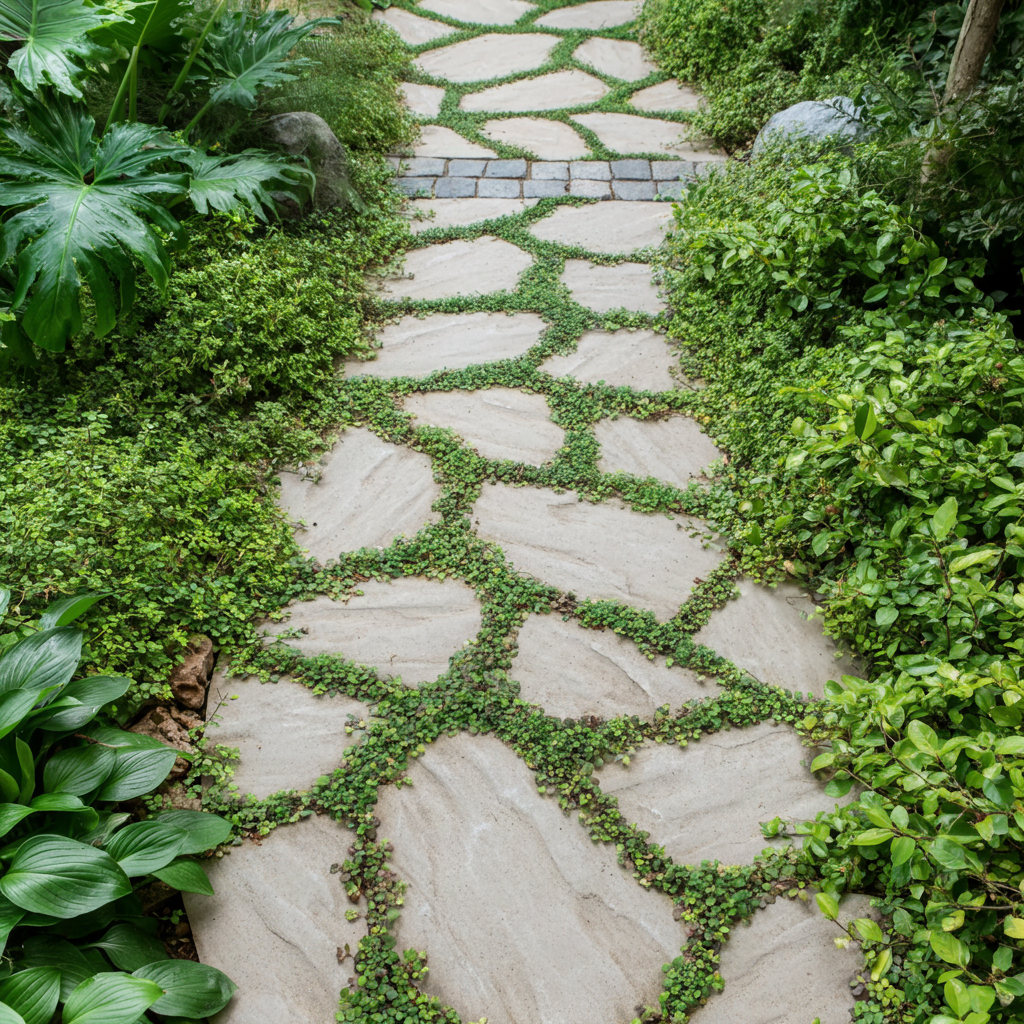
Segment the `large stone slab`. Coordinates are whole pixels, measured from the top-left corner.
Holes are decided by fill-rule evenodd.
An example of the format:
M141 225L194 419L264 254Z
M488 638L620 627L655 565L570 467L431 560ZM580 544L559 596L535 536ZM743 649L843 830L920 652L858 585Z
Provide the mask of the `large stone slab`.
M538 795L534 777L525 764L495 738L462 735L437 741L409 769L412 787L384 788L376 808L381 836L394 844L393 869L409 884L404 910L394 929L400 948L424 949L430 962L424 989L454 1007L466 1021L486 1017L490 1024L619 1024L636 1016L636 1005L657 1005L662 982L661 965L677 957L684 938L665 895L640 888L615 862L613 851L592 842L576 822L564 816L555 801Z
M405 397L404 408L419 419L418 425L426 424L451 428L472 448L485 458L541 465L552 460L564 441L564 431L551 421L549 408L544 396L506 388L491 388L473 392L459 391L412 394Z
M306 630L302 635L284 641L306 656L337 654L355 662L375 667L383 676L400 677L409 687L432 681L447 670L449 658L477 635L481 624L480 607L471 588L453 578L442 581L420 577L402 577L391 582L369 581L360 585L361 594L339 603L324 597L292 606L290 620L267 628L270 635L294 628Z
M541 364L541 369L555 376L567 376L590 383L602 382L611 386L626 386L638 390L665 391L674 389L678 384L669 371L677 360L663 335L648 330L620 330L615 332L589 331L580 338L575 353L551 357Z
M837 646L823 631L820 610L813 603L808 592L792 584L784 584L772 589L760 586L747 578L739 583L740 597L713 614L709 623L693 637L696 642L712 648L762 682L792 690L824 697L824 683L831 678L837 680L844 674L858 675L857 668L849 658L837 659Z
M419 6L434 13L468 24L497 25L511 25L527 12L535 10L534 5L523 0L420 0Z
M539 67L546 61L551 50L559 42L557 37L538 34L511 34L489 33L471 39L428 51L416 58L415 65L426 74L452 82L461 83L490 80Z
M694 111L699 109L703 98L688 85L679 83L673 79L636 91L629 100L630 104L637 109L650 112L667 111Z
M605 313L619 308L652 314L660 313L665 307L651 278L651 268L645 264L625 263L612 266L596 265L586 260L567 260L560 280L568 287L573 300L597 313Z
M409 209L428 215L429 219L411 221L410 228L414 234L436 227L464 226L502 217L516 215L535 204L536 200L489 198L469 199L417 199L409 202Z
M281 473L280 503L293 521L303 520L306 525L297 540L322 562L365 547L387 547L396 536L414 534L426 523L440 519L430 508L440 495L440 487L434 482L431 460L427 455L387 443L363 427L347 430L323 459L319 482L291 473Z
M496 155L492 150L466 139L452 129L438 125L426 125L421 128L419 141L414 146L414 155L418 157L463 158L488 158Z
M648 60L639 44L627 41L613 40L595 36L580 45L573 53L573 58L582 63L589 66L606 75L627 82L638 81L647 77L657 70L655 65ZM608 0L598 0L598 2L608 2Z
M441 87L404 82L399 86L406 105L413 114L424 117L436 117L439 113L445 90Z
M538 315L533 313L508 314L479 312L464 314L435 314L425 317L408 316L384 328L378 337L382 345L374 361L347 363L349 374L378 377L425 376L436 370L462 368L521 356L537 342L546 325Z
M572 69L508 83L465 95L460 102L460 109L469 111L498 112L549 110L596 102L609 92L609 88L599 79L576 69ZM601 3L613 3L617 0L596 0Z
M636 18L639 12L640 4L635 0L592 0L589 2L560 8L550 12L537 19L534 24L550 28L565 29L590 29L594 30L613 27L628 23Z
M692 143L683 138L687 126L679 123L621 113L590 113L573 116L573 120L594 132L606 147L618 153L660 153L704 161L725 161L725 154L710 143Z
M820 914L813 899L779 900L756 913L749 924L734 924L721 952L720 972L725 980L724 992L711 995L705 1007L692 1012L693 1024L774 1024L820 1020L820 1024L849 1024L854 1001L849 984L864 966L859 943L850 943L844 950L837 949L833 939L844 937L838 926ZM841 919L868 915L869 903L865 897L849 897L841 907Z
M515 117L488 121L479 129L483 135L507 145L520 147L542 160L573 159L587 155L589 151L587 145L573 129L564 123L543 118Z
M580 207L562 206L530 228L531 233L538 238L601 253L631 253L640 248L660 245L665 227L672 221L672 210L669 204L654 202L613 200ZM597 2L612 2L612 0L597 0Z
M458 240L414 250L406 256L404 277L386 279L382 289L384 297L391 299L407 298L417 300L446 298L456 296L515 290L520 274L532 263L531 257L518 247L492 236L483 236L472 241Z
M640 514L615 501L598 504L578 500L574 493L559 494L547 489L485 485L472 517L480 537L499 543L516 569L582 598L611 600L654 611L661 621L672 617L690 593L695 578L708 575L722 557L689 534L700 524L684 517L670 518Z
M595 435L602 449L597 468L606 473L624 472L640 478L652 477L685 489L694 478L702 477L710 463L720 458L721 454L692 418L681 416L643 421L622 416L617 419L604 419L595 426Z
M635 752L627 769L619 762L602 768L597 775L602 791L617 796L620 812L629 821L650 832L651 841L663 846L677 864L696 866L706 859L728 864L749 864L764 848L785 843L785 839L766 840L759 825L776 817L794 821L812 820L819 811L832 809L837 801L825 795L823 786L800 761L813 761L814 750L803 746L799 735L789 727L762 725L713 733L685 747L651 744Z
M340 765L345 749L359 740L358 733L345 734L350 714L361 720L369 713L368 707L360 702L340 696L317 695L300 683L284 678L277 683L261 683L257 676L229 678L218 672L211 682L211 696L217 701L216 722L207 732L215 744L238 748L241 757L232 777L242 794L251 793L261 799L281 790L309 789L319 776L328 774Z
M353 907L330 865L346 861L353 834L326 817L312 817L279 827L258 844L246 841L228 856L204 862L216 896L182 893L200 961L223 970L239 986L229 1005L212 1019L217 1024L325 1024L335 1018L340 991L353 971L351 959L339 964L337 951L348 945L353 954L366 931L365 920L347 922L344 911Z
M521 684L521 699L540 705L548 714L563 718L596 715L606 718L634 714L649 719L660 706L667 704L674 709L686 702L706 696L710 688L698 683L694 674L678 666L667 667L664 656L649 660L631 641L608 630L586 629L574 620L563 621L560 616L552 615L530 615L518 633L518 652L513 660L510 675Z
M374 10L372 19L386 22L408 45L417 46L451 34L457 30L451 26L417 16L398 7L391 7L386 10Z

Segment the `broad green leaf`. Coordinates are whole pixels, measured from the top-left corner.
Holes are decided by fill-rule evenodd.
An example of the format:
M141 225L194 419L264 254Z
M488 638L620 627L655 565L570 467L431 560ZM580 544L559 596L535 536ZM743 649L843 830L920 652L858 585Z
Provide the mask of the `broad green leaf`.
M22 1016L15 1010L11 1007L3 1003L0 1003L0 1024L27 1024Z
M839 913L839 906L838 901L835 896L827 893L820 892L815 894L815 898L818 906L822 913L830 920L836 920Z
M833 751L828 751L817 756L812 763L809 769L813 772L829 766L834 762L835 756Z
M877 845L888 840L893 838L893 833L890 829L872 828L859 833L852 842L853 845L860 846L864 846Z
M33 807L17 803L2 803L0 807L0 836L5 835L22 820L33 812Z
M82 634L72 627L63 627L56 630L44 631L25 638L9 648L0 659L0 693L18 689L30 689L40 692L49 688L66 684L75 672L81 655ZM7 186L0 182L0 192ZM5 262L5 258L0 258L0 263Z
M1024 939L1024 919L1010 916L1005 919L1003 923L1004 929L1004 934L1011 938L1020 939Z
M947 1004L958 1017L964 1017L970 1010L970 1000L966 985L958 979L952 978L945 983L944 990L944 997Z
M191 892L214 896L214 891L204 869L195 861L187 858L183 858L173 862L166 867L150 872L157 878L176 889L186 892Z
M890 850L892 863L897 866L906 862L911 858L916 848L915 842L912 838L905 836L901 836L893 841Z
M184 830L160 821L149 820L128 825L114 835L106 846L106 850L128 876L133 876L148 874L167 865L179 855L187 839L187 834Z
M990 548L985 550L972 552L954 559L950 564L949 569L950 573L957 573L979 564L995 562L1000 556L1001 552L995 548Z
M955 964L964 968L970 963L970 954L966 946L951 933L932 929L929 934L929 942L932 949L939 958L948 963Z
M131 885L127 877L107 853L62 836L40 835L31 837L21 845L7 872L0 880L0 892L15 904L26 910L65 919L87 913L131 892Z
M907 734L912 743L920 750L935 757L939 756L941 748L937 735L931 727L919 720L913 720L907 727Z
M875 618L876 624L883 628L890 626L899 618L899 610L894 605L883 605L876 608Z
M29 713L37 701L39 696L38 690L34 689L15 689L0 693L0 739L18 727Z
M880 927L875 921L869 918L857 918L851 922L864 940L879 942L884 941L884 937Z
M881 283L874 285L864 293L864 303L872 303L884 299L888 294L890 287L888 284Z
M4 952L8 938L13 930L25 916L25 911L14 904L4 896L0 894L0 955Z
M165 779L173 766L178 752L161 744L160 749L122 749L116 751L115 763L111 773L97 794L96 801L122 801L148 793Z
M40 622L42 629L46 630L65 626L76 620L97 602L101 600L108 595L100 593L86 593L61 599L50 603L41 617Z
M1010 808L1014 801L1014 790L1011 780L1006 776L1001 774L994 779L985 779L982 784L982 789L986 797L1001 808Z
M52 935L35 935L25 940L25 965L29 967L53 967L61 974L61 999L66 1000L74 989L83 981L97 972L80 950L65 939L58 938Z
M95 36L101 42L118 44L126 51L131 51L141 40L147 49L157 49L165 53L181 50L183 41L183 35L173 27L174 23L190 12L191 8L187 0L152 0L134 5L128 13L129 20L121 20L107 26Z
M873 407L870 402L865 402L858 409L855 415L854 422L854 431L858 438L865 442L875 431L878 425Z
M9 603L11 595L11 590L4 588L0 588L0 618L6 613Z
M1024 754L1024 737L1020 736L999 738L995 743L994 748L995 754L1003 756Z
M131 972L159 960L166 959L167 954L161 941L154 935L148 933L133 924L121 922L111 927L100 940L89 945L103 949L115 966L122 970Z
M53 967L36 967L13 974L0 983L0 1000L17 1010L27 1024L48 1024L53 1016L60 994L60 972Z
M47 793L34 797L30 805L33 811L54 813L88 811L96 813L90 806L84 803L78 796L68 793Z
M97 974L81 983L74 991L64 1005L62 1013L62 1024L136 1024L140 1016L163 995L161 987L153 982L119 973Z
M193 810L183 809L164 812L156 816L155 820L166 823L185 830L188 837L181 852L183 855L203 853L226 841L231 833L231 824L225 819L211 813Z
M135 977L145 978L157 983L167 993L152 1007L155 1012L166 1015L204 1017L214 1014L226 1005L236 989L236 985L222 972L210 966L185 960L166 960L142 967L134 972Z
M128 678L115 676L95 675L72 681L61 691L62 695L74 698L81 703L98 708L119 698L129 689L131 682Z
M891 949L885 948L879 952L872 965L871 972L871 980L876 981L889 971L892 964L892 954Z
M928 279L934 277L943 272L946 268L949 260L945 257L937 257L930 262L927 274Z
M49 792L65 792L80 796L95 790L108 778L116 762L117 752L108 746L89 745L64 750L57 753L46 763L43 774L44 788Z
M882 804L881 798L875 792L866 792L860 798L858 804L861 810L871 823L881 828L890 829L892 823L889 815Z
M955 498L950 497L940 506L931 520L931 527L934 537L940 542L946 538L957 523L958 504Z
M963 848L951 838L945 836L941 836L930 843L929 850L932 855L941 866L949 870L960 870L967 866Z

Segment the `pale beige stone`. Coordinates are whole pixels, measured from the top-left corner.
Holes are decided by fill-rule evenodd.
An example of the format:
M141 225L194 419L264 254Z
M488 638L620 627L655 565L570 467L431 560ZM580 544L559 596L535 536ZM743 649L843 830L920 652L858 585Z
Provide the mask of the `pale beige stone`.
M378 336L381 346L374 361L347 363L348 374L379 377L425 376L436 370L462 368L521 356L537 343L546 325L538 315L533 313L512 314L479 312L458 314L434 314L426 317L406 316L399 323L386 326Z
M670 518L636 512L616 501L597 504L579 500L574 493L557 494L549 489L485 484L471 516L480 537L498 543L517 572L523 572L583 599L610 600L653 611L663 621L672 617L690 594L695 577L704 577L719 564L721 556L692 535L701 524L685 517Z
M653 153L664 154L692 160L724 162L726 158L725 154L710 143L690 142L683 137L687 126L678 123L628 114L595 112L573 115L573 120L594 132L603 144L609 149L621 154L642 153Z
M471 241L457 240L412 251L406 257L403 277L385 279L382 290L385 298L392 299L440 299L460 295L469 295L514 290L522 273L532 262L531 257L518 247L492 236L483 236Z
M650 112L667 111L695 111L699 109L703 98L688 85L680 83L673 79L636 91L629 100L630 104L637 109Z
M239 986L229 1005L212 1019L215 1024L303 1024L332 1021L337 1010L339 994L353 971L353 961L338 962L338 949L356 952L360 938L366 935L365 919L347 922L344 911L354 908L331 865L346 861L354 835L329 818L316 816L280 826L258 843L246 841L223 858L204 861L216 896L182 893L200 961L223 971Z
M439 516L430 509L440 495L440 488L434 481L430 457L405 447L388 444L363 427L347 430L322 460L318 481L292 473L281 473L280 503L292 521L305 521L305 526L297 536L297 541L322 563L363 547L387 547L396 536L414 534L428 522L438 521Z
M721 457L721 453L693 419L685 416L676 416L655 420L640 420L620 415L617 419L604 419L595 426L595 435L601 447L601 456L598 463L599 470L607 473L624 472L639 478L653 477L659 480L685 489L693 479L703 477L710 463Z
M492 150L466 139L452 129L438 125L425 125L420 130L420 137L414 146L413 152L416 157L451 158L490 158L496 155Z
M306 686L284 677L277 683L262 683L257 676L227 678L219 671L211 683L210 714L216 713L215 723L208 727L207 736L213 743L239 749L240 760L232 776L241 794L252 794L261 799L281 790L308 790L318 777L331 773L343 760L344 750L360 739L359 732L345 733L351 714L358 722L368 714L367 705L341 696L316 695Z
M535 10L534 5L523 0L420 0L419 6L434 13L468 24L495 25L510 25L517 21L524 13Z
M436 227L466 226L488 220L519 214L536 203L535 199L470 198L466 199L417 199L409 202L409 210L423 213L425 219L410 221L410 229L414 234Z
M604 382L606 385L658 392L676 389L677 383L670 372L677 359L663 336L648 330L621 330L613 332L588 331L580 339L574 353L549 357L539 368L555 376L567 376L590 383Z
M420 45L451 34L458 30L453 27L415 15L398 7L391 7L385 10L375 10L372 16L374 20L383 21L396 31L403 41L412 46Z
M482 134L496 141L524 149L540 160L569 160L586 156L589 151L585 142L571 127L561 122L542 118L516 117L487 121L480 130Z
M603 792L617 796L620 813L630 822L650 833L651 841L663 846L676 863L695 866L706 860L730 864L748 864L766 847L783 845L791 839L765 839L759 824L778 817L794 823L813 819L819 811L834 809L836 801L824 794L824 787L800 761L811 762L817 751L804 745L793 728L765 724L708 734L686 746L651 744L631 755L628 768L619 761L604 767L596 774Z
M658 708L667 704L676 709L685 702L707 696L715 687L698 684L694 674L678 666L667 667L665 657L647 658L632 642L610 630L586 629L574 620L563 621L559 615L530 615L518 634L518 651L513 660L509 675L521 684L521 699L541 706L547 714L563 718L596 715L607 718L630 714L650 718Z
M657 70L655 65L648 59L640 45L634 42L607 39L595 36L580 45L573 53L573 58L583 64L591 66L600 72L614 78L628 82L644 79Z
M694 636L695 642L711 648L764 683L823 697L826 680L839 680L843 674L858 675L857 666L848 658L837 659L837 646L824 634L820 610L813 603L808 592L793 584L784 584L772 589L760 586L747 578L739 583L740 596L712 615L710 622Z
M292 606L290 619L266 628L271 635L291 629L305 629L304 634L284 640L306 656L333 654L376 668L383 677L400 678L409 687L431 682L447 670L449 658L477 635L481 621L480 606L471 588L453 578L442 581L420 577L403 577L390 582L372 581L360 584L360 593L343 602L324 597Z
M557 37L538 34L511 34L489 33L471 39L428 51L416 58L415 63L419 69L430 76L461 84L504 77L511 74L531 70L545 63L552 49L559 41Z
M452 428L472 448L485 458L542 465L552 460L564 441L563 429L551 422L549 408L544 396L507 388L491 388L473 392L452 391L411 394L404 399L404 409L417 417L417 424Z
M407 82L402 82L400 88L406 105L413 114L423 117L436 117L440 112L445 90L440 87Z
M563 815L555 800L538 795L535 778L523 762L495 737L461 735L436 741L408 772L412 787L385 787L375 810L381 821L379 836L394 843L393 869L410 886L395 931L399 949L424 949L431 967L423 988L457 1010L464 1021L486 1019L492 1024L620 1024L636 1016L636 1005L657 1005L662 983L662 965L678 956L684 937L665 895L642 888L616 864L614 851L593 842L574 820Z
M560 8L550 12L537 19L534 24L544 27L562 29L589 29L594 30L619 26L634 20L637 16L641 5L635 0L593 0L589 2Z
M672 222L672 208L668 203L614 200L580 207L560 206L549 216L533 224L529 231L537 238L602 253L631 253L641 248L655 246L661 243L665 227Z
M465 95L460 102L460 110L485 112L502 112L548 110L596 102L609 92L609 88L599 79L578 70L572 69L508 83ZM616 0L597 0L602 3L610 3Z
M657 289L651 280L651 268L645 264L625 263L612 266L596 265L586 260L566 260L561 282L567 286L574 301L597 313L605 313L619 308L656 315L665 308Z

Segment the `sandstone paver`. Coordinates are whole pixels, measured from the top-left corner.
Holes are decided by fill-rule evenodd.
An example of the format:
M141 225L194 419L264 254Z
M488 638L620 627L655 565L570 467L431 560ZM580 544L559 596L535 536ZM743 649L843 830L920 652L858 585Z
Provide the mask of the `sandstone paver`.
M415 63L420 70L431 76L459 84L504 77L514 73L528 71L542 65L558 41L557 37L538 34L508 34L490 33L478 37L427 51L416 58Z
M459 105L461 110L485 112L504 112L548 110L597 102L609 92L609 88L599 79L576 68L504 84L465 95ZM596 0L601 3L613 3L617 0Z
M562 206L530 228L531 234L538 238L602 253L631 253L641 248L658 245L662 239L665 227L672 221L672 208L665 203L649 202L606 201L594 206L570 207Z
M700 107L703 98L688 85L679 83L675 80L669 80L635 92L629 100L630 104L637 109L649 112L670 111L697 111Z
M420 17L398 7L391 7L385 10L375 10L372 15L373 19L387 23L408 44L414 46L430 42L453 33L458 29L432 20Z
M663 336L648 330L620 330L615 332L593 331L585 333L579 341L575 353L551 357L541 364L541 369L555 376L568 376L591 383L604 382L611 386L627 386L637 390L664 391L675 389L678 384L669 371L677 360Z
M589 151L586 143L572 128L562 122L530 117L514 117L487 121L480 130L482 134L496 141L523 148L542 160L570 159L586 155Z
M640 5L636 0L591 0L591 2L560 8L550 12L537 19L534 24L550 28L567 29L589 29L594 30L619 26L634 20L638 16Z
M609 76L627 82L638 81L647 77L655 71L657 67L649 61L638 43L619 40L613 40L595 36L580 45L573 53L573 58L583 64L588 65Z
M618 308L655 314L664 309L664 304L658 294L658 290L651 281L651 268L645 264L627 263L610 266L596 265L584 260L566 260L561 280L569 289L574 300L595 312L602 313Z
M534 10L534 5L523 0L420 0L419 6L434 13L468 24L497 25L510 25L517 21L524 13Z
M463 158L482 157L486 158L496 156L493 151L479 144L466 139L450 128L437 125L426 125L421 128L420 140L414 145L414 154L418 157L458 157Z
M403 82L400 87L406 105L413 114L424 117L436 117L439 113L445 90L440 87L407 82Z
M535 203L528 200L493 198L478 198L471 200L443 199L414 199L408 204L411 210L434 215L428 219L411 221L410 228L414 234L435 227L463 226L501 217L520 213Z
M629 114L595 112L573 115L573 120L594 132L603 144L610 149L622 153L662 153L667 155L682 156L705 161L725 161L725 155L710 144L688 142L683 136L687 130L686 126L679 123Z
M598 468L603 472L624 472L640 478L652 477L685 489L691 481L702 476L710 464L722 455L693 419L685 416L675 416L657 420L643 421L620 415L617 419L608 418L600 421L595 428L595 435L601 447Z

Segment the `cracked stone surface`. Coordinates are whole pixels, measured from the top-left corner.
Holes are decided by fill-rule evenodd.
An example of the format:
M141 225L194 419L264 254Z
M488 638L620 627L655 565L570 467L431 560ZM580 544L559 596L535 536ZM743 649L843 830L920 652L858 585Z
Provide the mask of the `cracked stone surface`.
M659 392L675 389L678 383L669 371L676 359L664 336L649 330L622 330L613 332L589 331L580 338L575 353L550 357L539 368L555 376L567 376L590 383L603 382L612 386L627 386L635 389Z
M204 862L216 896L182 893L200 961L223 970L239 987L228 1006L211 1019L217 1024L306 1024L332 1020L337 1011L338 995L351 973L351 961L339 965L336 950L347 946L354 952L366 931L364 920L346 921L344 911L353 907L336 875L330 873L331 864L343 862L355 835L327 817L312 816L277 828L258 845L250 841L231 849L230 856Z
M628 114L595 112L586 114L573 115L573 120L594 132L605 146L619 153L658 153L708 161L725 161L725 154L708 144L685 141L686 126L678 123Z
M564 441L564 431L550 420L550 410L544 396L508 388L491 388L472 392L458 391L411 394L405 398L404 409L417 417L416 427L424 424L451 428L472 448L485 458L541 465L552 460Z
M611 91L601 80L576 69L572 69L504 84L468 94L462 98L459 105L461 110L485 112L503 112L547 110L596 102ZM601 3L613 3L617 0L596 0Z
M611 266L595 265L586 260L566 260L561 280L568 288L574 301L597 313L602 313L621 308L629 310L654 314L661 312L665 307L651 278L651 268L644 264L624 263Z
M859 675L857 668L849 658L836 658L837 648L833 641L824 634L820 616L808 592L792 584L784 584L772 589L760 586L747 578L739 582L740 596L713 614L709 623L693 637L695 642L710 647L762 682L800 692L824 696L824 683L830 679L839 680L842 674Z
M631 253L641 248L660 245L665 227L672 221L672 207L667 203L611 200L590 206L575 207L561 206L549 216L532 225L530 233L541 239L602 253Z
M472 241L457 240L416 250L408 254L404 266L404 277L386 279L382 291L385 298L438 299L461 295L515 290L520 275L532 262L531 257L518 247L492 236L483 236Z
M488 158L496 155L492 150L466 139L450 128L437 125L427 125L422 127L419 141L415 144L414 155L418 157L451 157L462 158L481 157Z
M381 819L380 836L394 843L393 868L409 884L404 911L394 927L399 949L424 949L431 965L424 989L454 1007L466 1021L486 1017L491 1024L619 1024L634 1017L636 1004L657 1004L662 978L661 965L677 956L684 939L665 895L642 889L617 865L613 851L594 843L573 819L564 816L555 801L538 795L534 776L524 763L494 737L462 735L437 741L410 768L411 788L385 787L374 812Z
M638 81L647 77L657 70L655 65L648 60L639 44L634 42L607 39L595 36L580 45L572 54L575 59L611 77L627 82Z
M409 205L410 211L421 211L424 215L434 214L429 219L410 221L410 229L414 234L436 227L463 226L501 217L514 215L535 204L536 200L489 198L477 198L475 199L419 199L410 201Z
M622 816L650 834L652 841L662 845L677 864L696 866L705 860L731 864L749 864L765 847L783 845L790 840L764 838L759 824L778 816L787 821L812 820L819 811L833 809L836 801L824 794L824 787L800 761L810 762L816 754L813 748L804 747L798 734L788 727L765 724L708 734L684 747L652 744L639 749L625 768L620 761L604 767L596 774L603 792L616 795Z
M480 537L500 543L508 560L521 572L583 598L610 600L652 610L662 622L676 614L681 603L688 597L696 577L705 577L720 561L721 555L690 534L699 524L687 518L644 515L614 501L598 504L578 500L574 493L557 494L546 488L485 485L471 517Z
M419 6L434 13L468 24L495 25L511 25L525 13L536 9L534 5L523 0L420 0Z
M510 34L490 33L478 37L428 51L420 55L414 62L419 69L430 76L461 84L504 77L511 74L531 70L542 65L559 39L553 36L537 34Z
M721 457L721 453L693 419L685 416L674 416L662 419L642 421L625 416L616 419L606 418L595 426L595 435L601 447L601 456L598 463L600 471L609 473L624 472L639 478L652 477L685 489L692 479L701 477L710 463Z
M482 134L493 140L525 149L541 160L570 159L586 156L589 150L582 138L566 124L542 118L516 117L487 121L480 130Z
M537 343L547 324L535 313L512 314L478 312L458 314L434 314L425 317L407 316L397 323L386 326L377 337L382 345L373 361L346 363L348 374L379 377L413 376L422 377L440 369L456 369L520 356Z
M660 656L650 661L632 642L610 630L587 629L574 620L563 621L557 614L531 616L521 628L518 637L518 651L512 663L509 676L521 683L521 699L540 705L547 714L562 718L595 715L607 718L623 715L636 715L650 719L659 707L668 703L674 710L684 703L716 692L714 687L700 684L692 672L678 666L667 667L665 658Z
M277 683L263 683L255 676L227 678L219 671L211 681L211 694L219 705L217 727L209 730L215 744L238 748L241 756L233 777L242 794L251 793L261 799L284 789L308 790L320 775L328 774L340 765L345 749L361 739L357 731L347 735L345 728L352 714L359 721L369 714L368 706L343 696L316 695L306 686L284 677Z
M630 104L637 109L650 112L667 111L697 111L700 107L703 98L688 85L679 83L675 80L669 80L635 92L629 100Z
M638 16L640 5L636 0L590 0L592 1L558 9L550 12L537 19L534 24L550 28L567 29L589 29L594 30L613 27L628 23Z
M397 535L413 535L426 524L440 519L430 508L440 495L440 488L434 481L431 461L427 455L385 442L364 427L348 429L321 462L319 483L292 473L281 473L280 503L292 521L304 520L307 526L297 534L298 543L323 563L344 553L367 547L387 547Z
M400 87L406 105L413 114L425 117L436 117L439 113L445 90L439 87L407 82L403 82Z
M480 632L480 606L471 588L453 578L442 581L420 577L404 577L388 582L373 580L360 584L361 593L344 602L322 597L292 606L289 620L266 627L270 636L289 629L306 629L304 634L284 641L307 657L331 653L374 668L384 677L400 677L407 686L416 686L433 681L448 668L449 658Z
M372 15L373 19L385 22L408 44L414 46L433 41L457 31L454 27L414 15L398 7L391 7L386 10L375 10Z

